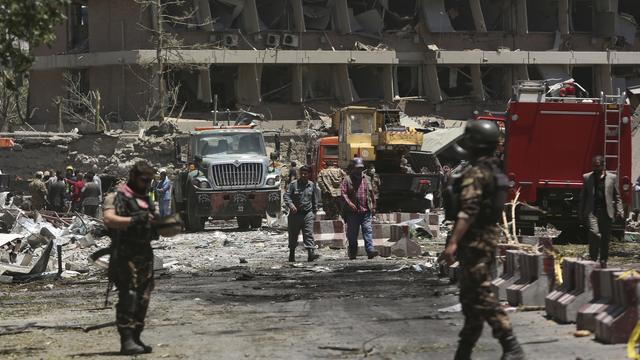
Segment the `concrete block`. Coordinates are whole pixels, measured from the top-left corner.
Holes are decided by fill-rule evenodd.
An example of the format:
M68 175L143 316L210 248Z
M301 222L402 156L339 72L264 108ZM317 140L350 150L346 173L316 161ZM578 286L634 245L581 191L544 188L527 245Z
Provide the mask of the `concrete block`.
M550 272L549 265L545 266L547 256L543 254L527 254L523 253L519 255L520 279L506 289L507 299L510 305L515 306L523 305L526 306L545 306L545 298L549 292L551 284L549 277L554 275Z
M571 323L576 322L577 314L578 310L593 297L593 290L592 285L589 279L592 271L596 268L597 264L594 262L584 261L577 262L574 274L575 280L574 282L575 286L571 292L560 297L556 305L555 318L562 323Z
M415 242L406 237L394 243L391 247L391 252L394 256L401 257L416 257L422 255L422 250L420 246Z
M567 294L575 289L575 277L576 259L571 259L567 258L561 263L562 279L562 285L548 294L545 299L545 311L548 317L553 319L557 319L557 305L559 298Z
M339 220L318 220L314 222L314 240L317 247L328 247L334 249L343 249L347 247L347 242L345 232L345 225L343 221ZM303 243L303 237L301 233L298 238L298 243L300 247Z
M595 323L595 339L607 344L613 344L626 343L639 318L638 314L639 308L638 296L640 289L640 276L632 276L621 278L624 272L613 272L615 278L613 284L613 299L610 305L602 312L596 316Z
M596 268L591 272L590 279L593 290L593 299L579 308L576 318L576 326L578 330L588 330L595 333L596 323L596 316L607 309L608 305L613 299L613 290L614 274L622 270L618 268L612 268L604 269Z
M521 252L517 250L508 250L507 249L503 266L503 272L501 276L492 281L491 288L492 286L492 291L500 301L507 300L506 289L515 284L520 278L520 267L518 258Z

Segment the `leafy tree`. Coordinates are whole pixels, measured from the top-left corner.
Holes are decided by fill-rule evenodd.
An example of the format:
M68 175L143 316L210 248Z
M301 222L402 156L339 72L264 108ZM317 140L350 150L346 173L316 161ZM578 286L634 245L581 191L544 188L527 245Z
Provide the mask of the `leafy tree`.
M65 19L65 9L70 0L1 0L0 5L0 65L3 69L2 76L6 86L13 90L17 88L15 79L21 79L33 63L34 58L28 49L51 43L55 38L55 26Z

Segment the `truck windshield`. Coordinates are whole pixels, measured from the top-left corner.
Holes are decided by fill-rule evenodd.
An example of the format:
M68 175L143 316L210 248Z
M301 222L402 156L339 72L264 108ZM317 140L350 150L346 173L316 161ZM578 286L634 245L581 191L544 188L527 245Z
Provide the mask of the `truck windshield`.
M349 118L351 127L351 134L355 134L372 133L373 119L374 119L373 114L369 113L353 113L349 114Z
M216 155L243 154L252 154L266 156L266 152L261 134L255 133L225 133L221 134L209 135L200 139L198 142L198 152L201 156Z

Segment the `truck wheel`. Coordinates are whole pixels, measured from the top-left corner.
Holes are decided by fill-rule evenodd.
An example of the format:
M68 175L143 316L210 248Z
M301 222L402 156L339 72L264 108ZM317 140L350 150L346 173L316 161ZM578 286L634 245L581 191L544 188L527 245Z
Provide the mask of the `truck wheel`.
M254 229L260 229L262 225L262 217L258 216L251 218L251 227Z
M237 219L238 226L239 230L244 231L248 230L251 224L251 218L246 216L238 216Z
M204 218L199 217L194 214L190 214L187 211L186 215L185 224L187 231L192 232L200 232L204 230L204 227L206 219Z

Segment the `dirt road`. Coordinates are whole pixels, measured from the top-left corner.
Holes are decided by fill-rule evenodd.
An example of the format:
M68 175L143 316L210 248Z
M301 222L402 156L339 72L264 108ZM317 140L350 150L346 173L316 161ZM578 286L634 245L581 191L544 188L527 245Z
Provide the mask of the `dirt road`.
M159 243L157 253L167 261L175 262L170 273L158 277L143 338L154 347L154 353L140 358L159 359L351 359L366 357L377 359L452 359L463 320L462 313L442 313L437 310L457 304L457 289L425 266L420 273L412 265L425 265L426 258L345 261L343 252L326 250L318 263L300 263L292 266L285 262L287 254L285 236L274 232L257 231L238 233L222 229L179 237ZM116 358L119 345L115 328L108 328L87 333L75 328L110 321L115 317L112 307L102 309L106 281L101 275L62 281L0 286L0 359ZM561 326L543 317L543 312L511 312L517 335L530 359L624 359L625 345L606 346L587 338L573 338L574 325ZM486 327L473 359L499 359L500 348ZM7 334L9 325L22 325L35 322L37 326L14 330L15 334ZM240 263L241 256L247 263Z

